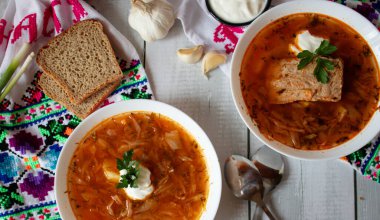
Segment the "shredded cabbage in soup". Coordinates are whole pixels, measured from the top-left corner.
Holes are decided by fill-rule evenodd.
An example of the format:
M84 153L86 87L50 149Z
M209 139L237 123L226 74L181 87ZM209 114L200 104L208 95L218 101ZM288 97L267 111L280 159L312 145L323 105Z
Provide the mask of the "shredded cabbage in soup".
M147 112L136 112L118 115L102 122L90 131L79 144L71 160L67 179L68 183L68 194L73 211L77 219L199 219L205 208L208 194L208 176L206 164L199 146L195 139L183 128L175 122L161 115ZM134 148L133 160L137 161L151 172L151 180L154 187L153 193L143 201L129 199L124 190L116 187L120 177L116 164L116 158L121 158L123 153Z
M240 79L243 96L251 117L258 127L261 133L269 139L275 140L293 148L308 150L322 150L332 148L353 138L364 128L376 110L379 99L380 84L379 79L379 70L376 59L367 42L354 30L346 24L331 17L319 14L309 13L301 13L287 16L274 21L261 30L251 42L246 52L241 66ZM332 54L332 58L339 58L343 60L343 80L342 99L337 102L314 102L300 101L284 104L269 104L270 96L268 87L276 64L280 59L297 59L295 54L288 49L298 34L306 29L311 35L330 40L331 44L336 46L337 50Z

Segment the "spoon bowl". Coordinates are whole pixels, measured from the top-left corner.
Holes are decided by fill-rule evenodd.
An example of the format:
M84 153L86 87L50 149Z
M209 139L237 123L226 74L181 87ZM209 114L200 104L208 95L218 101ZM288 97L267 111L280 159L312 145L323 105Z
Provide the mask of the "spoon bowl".
M260 173L263 182L264 188L264 199L272 191L276 188L281 181L283 176L284 170L284 160L282 156L278 153L266 146L264 146L258 149L251 159L253 163Z
M263 201L264 191L263 181L261 177L260 173L253 163L245 157L237 155L233 155L226 159L224 170L225 178L228 186L236 197L241 199L250 200L256 202L263 210L268 216L271 220L275 219L273 215L266 206Z
M226 180L228 186L232 191L235 196L240 199L250 200L252 195L257 194L255 193L263 194L263 182L261 178L258 170L253 163L246 158L242 156L237 155L233 155L226 159L224 172Z

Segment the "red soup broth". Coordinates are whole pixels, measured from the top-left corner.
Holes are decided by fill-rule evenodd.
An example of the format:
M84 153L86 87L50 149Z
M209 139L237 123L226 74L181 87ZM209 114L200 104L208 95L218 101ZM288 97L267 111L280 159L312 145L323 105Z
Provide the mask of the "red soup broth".
M68 184L68 195L72 209L77 219L199 219L204 210L207 201L209 180L205 159L197 142L181 125L160 114L145 112L136 112L118 115L101 122L86 135L79 144L71 160L67 178ZM151 171L151 179L154 189L153 193L143 201L130 200L123 190L116 187L117 183L111 181L104 175L104 167L118 175L116 163L116 158L122 158L123 153L134 148L133 159L138 161L142 165Z
M262 29L251 42L244 56L241 67L240 78L243 97L251 117L258 127L261 133L269 139L278 141L293 148L308 150L322 150L332 148L349 140L364 128L376 110L379 97L379 70L375 56L366 41L354 30L346 24L334 18L325 15L310 13L302 13L286 16L274 21ZM271 78L273 66L280 59L296 59L296 55L289 50L289 45L294 43L297 33L307 29L312 35L328 39L332 45L337 46L337 51L332 54L332 58L339 58L343 60L344 68L342 98L337 102L309 102L301 101L285 104L271 104L267 102L269 98L268 82Z

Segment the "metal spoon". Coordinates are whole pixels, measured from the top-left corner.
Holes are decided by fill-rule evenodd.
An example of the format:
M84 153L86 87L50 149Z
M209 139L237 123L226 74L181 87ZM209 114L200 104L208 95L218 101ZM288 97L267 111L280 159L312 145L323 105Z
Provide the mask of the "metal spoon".
M228 186L232 191L235 196L240 199L250 200L256 202L263 210L266 213L270 220L275 220L273 215L266 206L263 201L264 190L263 183L262 179L258 170L252 162L246 158L238 155L233 155L226 159L224 170L225 178Z
M284 161L282 156L278 153L266 146L263 146L253 155L251 159L254 164L257 168L261 175L263 181L264 189L264 199L281 181L283 176L284 170Z
M281 155L273 150L266 146L264 146L257 150L256 152L252 157L252 161L257 168L261 175L263 182L264 189L264 193L263 200L265 201L269 193L274 190L281 181L283 176L284 168L284 161ZM256 208L252 216L255 217L256 215Z

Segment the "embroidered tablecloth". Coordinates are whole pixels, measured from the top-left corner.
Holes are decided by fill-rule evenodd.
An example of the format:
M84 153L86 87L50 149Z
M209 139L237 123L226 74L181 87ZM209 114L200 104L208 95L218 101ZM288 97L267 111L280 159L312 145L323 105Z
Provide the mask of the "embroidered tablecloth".
M34 64L19 81L16 87L0 105L0 219L60 219L54 196L53 187L56 162L63 145L74 128L80 123L80 119L49 98L38 88L36 83L41 73ZM121 84L103 104L103 106L117 101L138 98L153 98L147 78L134 47L110 23L84 2L80 0L10 0L6 12L0 22L0 72L2 72L23 42L30 42L33 46L32 50L36 51L50 38L60 33L74 23L84 19L97 18L104 24L119 58L119 64L125 76ZM226 26L215 21L206 13L202 0L171 0L183 24L186 35L196 44L206 44L211 48L225 51L231 56L240 36L245 32L243 28ZM379 149L380 138L376 137L372 142L353 154L347 156L347 160L364 175L380 183L380 175ZM344 4L358 11L380 28L380 22L379 15L380 1L364 1L342 0L337 2ZM195 10L199 10L199 16L190 16ZM227 70L226 64L222 69ZM272 0L273 4L279 1Z
M34 63L19 81L17 85L0 105L0 219L60 219L53 190L56 162L63 145L75 127L80 123L80 119L67 110L58 103L46 96L37 86L37 81L42 73ZM10 0L4 16L0 21L0 73L4 70L20 46L25 42L31 43L35 52L51 38L80 20L94 18L102 22L114 48L120 64L124 77L121 84L105 101L102 106L122 100L139 98L150 99L152 95L146 75L139 58L132 44L105 19L91 7L81 0Z
M227 63L219 67L228 75L229 71L232 54L240 38L244 32L244 27L232 27L223 24L214 19L208 11L204 0L184 0L180 1L174 0L169 0L173 5L175 9L177 17L181 20L185 34L194 45L206 45L207 50L214 50L225 51L228 56ZM378 135L372 142L366 145L363 143L365 146L358 151L342 159L348 163L366 177L380 183L380 135ZM374 24L380 31L380 19L379 15L380 7L380 0L336 0L334 1L345 5L355 10L361 14ZM289 0L272 0L272 7L278 4L288 1ZM304 0L305 4L311 0Z

